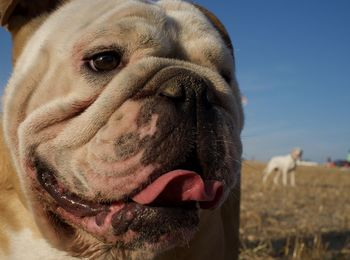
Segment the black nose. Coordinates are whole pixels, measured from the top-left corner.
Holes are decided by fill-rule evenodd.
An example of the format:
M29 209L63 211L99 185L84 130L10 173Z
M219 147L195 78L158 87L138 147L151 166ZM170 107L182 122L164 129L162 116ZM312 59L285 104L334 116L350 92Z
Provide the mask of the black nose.
M169 98L173 102L184 105L189 107L198 106L202 107L207 108L211 106L213 93L210 89L210 85L208 81L199 75L194 72L183 69L181 69L174 75L169 79L162 83L159 89L159 95Z

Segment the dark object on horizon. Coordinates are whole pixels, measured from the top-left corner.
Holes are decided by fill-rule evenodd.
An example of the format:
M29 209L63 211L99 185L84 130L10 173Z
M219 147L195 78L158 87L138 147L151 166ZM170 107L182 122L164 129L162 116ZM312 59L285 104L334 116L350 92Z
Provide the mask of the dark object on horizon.
M350 163L345 160L336 160L333 162L334 166L339 167L349 167L350 169Z

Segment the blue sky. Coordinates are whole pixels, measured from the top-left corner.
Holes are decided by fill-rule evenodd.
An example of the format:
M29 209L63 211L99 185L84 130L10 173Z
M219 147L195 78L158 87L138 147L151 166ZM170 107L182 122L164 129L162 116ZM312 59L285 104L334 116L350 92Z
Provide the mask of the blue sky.
M304 149L304 158L322 162L329 156L335 159L343 159L350 147L350 0L239 0L225 1L197 0L196 2L213 11L225 24L234 43L237 67L236 73L243 94L248 97L248 104L245 108L246 120L245 130L242 135L244 147L244 157L251 159L266 160L273 155L286 154L292 148L298 146ZM10 74L10 41L8 35L4 30L0 30L0 94Z

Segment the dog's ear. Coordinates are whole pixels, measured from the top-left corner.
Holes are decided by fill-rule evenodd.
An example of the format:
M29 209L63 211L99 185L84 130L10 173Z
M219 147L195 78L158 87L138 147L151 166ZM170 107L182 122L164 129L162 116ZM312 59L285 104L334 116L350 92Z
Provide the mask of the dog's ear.
M227 47L230 49L232 56L234 56L233 45L229 35L225 27L224 26L216 16L211 12L205 8L199 5L195 4L194 4L196 8L200 10L210 21L212 24L218 31L221 35Z
M24 45L33 33L42 23L46 19L47 15L44 15L51 12L59 5L71 0L0 0L0 25L6 27L12 35L13 45L13 62L15 63L17 58L20 54L22 50Z
M17 4L19 0L0 0L0 24L3 26L7 24L8 19L14 8Z
M53 0L0 0L0 25L7 27L9 31L14 32L20 29L24 25L33 19L45 13L49 13L58 5L65 1Z

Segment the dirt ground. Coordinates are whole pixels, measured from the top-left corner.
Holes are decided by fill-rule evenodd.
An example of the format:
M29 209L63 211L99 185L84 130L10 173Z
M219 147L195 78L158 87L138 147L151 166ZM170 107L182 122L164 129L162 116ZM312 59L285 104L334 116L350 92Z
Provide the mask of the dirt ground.
M240 230L241 240L241 252L240 259L350 259L350 170L332 169L321 167L298 167L296 174L296 188L272 185L272 175L265 186L261 183L262 171L265 165L259 162L243 161L242 183L241 226Z

